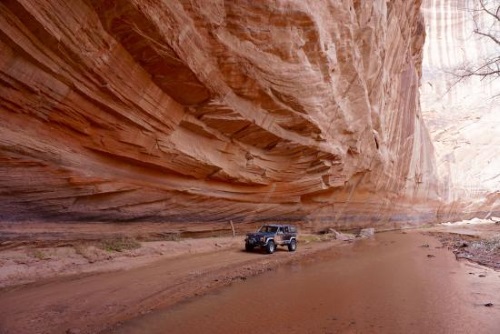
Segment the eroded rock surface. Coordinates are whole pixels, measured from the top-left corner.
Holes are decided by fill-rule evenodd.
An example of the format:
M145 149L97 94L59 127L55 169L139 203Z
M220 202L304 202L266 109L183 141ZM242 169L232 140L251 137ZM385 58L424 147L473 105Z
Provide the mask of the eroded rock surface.
M301 0L251 1L190 1L12 0L0 2L0 108L0 215L3 220L174 221L199 222L229 220L237 222L276 219L319 221L364 225L433 221L436 215L434 202L438 199L432 144L420 113L418 90L425 30L419 1L305 1Z

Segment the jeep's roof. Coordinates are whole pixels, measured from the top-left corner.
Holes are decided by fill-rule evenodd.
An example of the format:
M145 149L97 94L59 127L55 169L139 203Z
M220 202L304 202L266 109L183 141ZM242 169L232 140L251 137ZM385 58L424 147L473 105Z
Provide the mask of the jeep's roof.
M294 225L284 224L264 224L260 226L262 227L260 228L265 227L269 227L284 228L288 228L292 231L296 231L297 229L298 228Z
M281 227L290 226L294 227L294 225L284 224L263 224L262 226L278 227Z

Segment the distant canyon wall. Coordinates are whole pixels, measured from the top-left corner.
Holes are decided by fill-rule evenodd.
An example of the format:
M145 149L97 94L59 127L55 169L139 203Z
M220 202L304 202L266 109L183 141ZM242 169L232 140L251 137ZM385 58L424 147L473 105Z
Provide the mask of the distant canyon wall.
M466 216L480 216L481 218L500 213L500 80L497 75L489 78L474 77L462 80L457 75L466 65L476 69L489 58L500 53L500 47L486 37L481 37L473 31L478 28L487 33L489 28L500 29L500 22L493 23L491 16L479 8L479 0L423 0L422 10L426 24L426 41L424 49L423 72L421 90L422 113L427 124L436 150L439 178L443 181L439 191L443 202L440 215L451 220ZM500 3L496 1L487 1L488 8L496 9Z
M0 217L4 220L209 222L226 221L285 220L342 225L392 226L403 223L415 224L435 221L439 198L433 147L419 108L419 91L425 30L420 1L395 0L351 1L284 0L266 1L233 1L87 0L10 0L0 2Z

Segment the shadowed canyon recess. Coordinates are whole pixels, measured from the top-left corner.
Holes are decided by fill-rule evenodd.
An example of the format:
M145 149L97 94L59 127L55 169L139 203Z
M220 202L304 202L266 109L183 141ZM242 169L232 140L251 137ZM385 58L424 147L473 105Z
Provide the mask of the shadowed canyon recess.
M0 2L0 190L0 218L4 221L105 221L194 223L281 220L309 223L328 221L338 226L373 226L381 228L443 221L458 215L472 216L498 210L498 191L487 193L464 213L458 199L452 199L438 177L433 145L420 109L419 90L426 32L420 1L296 1L204 1L102 0L46 1L9 0Z

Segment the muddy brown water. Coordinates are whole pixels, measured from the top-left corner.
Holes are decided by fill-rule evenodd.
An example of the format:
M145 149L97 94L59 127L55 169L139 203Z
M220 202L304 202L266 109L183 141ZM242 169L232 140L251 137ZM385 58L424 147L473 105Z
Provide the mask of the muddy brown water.
M167 310L153 312L125 323L115 329L113 333L453 333L500 333L500 273L489 269L465 262L458 262L450 251L440 248L440 243L434 238L415 232L406 233L390 232L338 248L303 262L281 267L274 271L242 281L220 291L181 304Z

